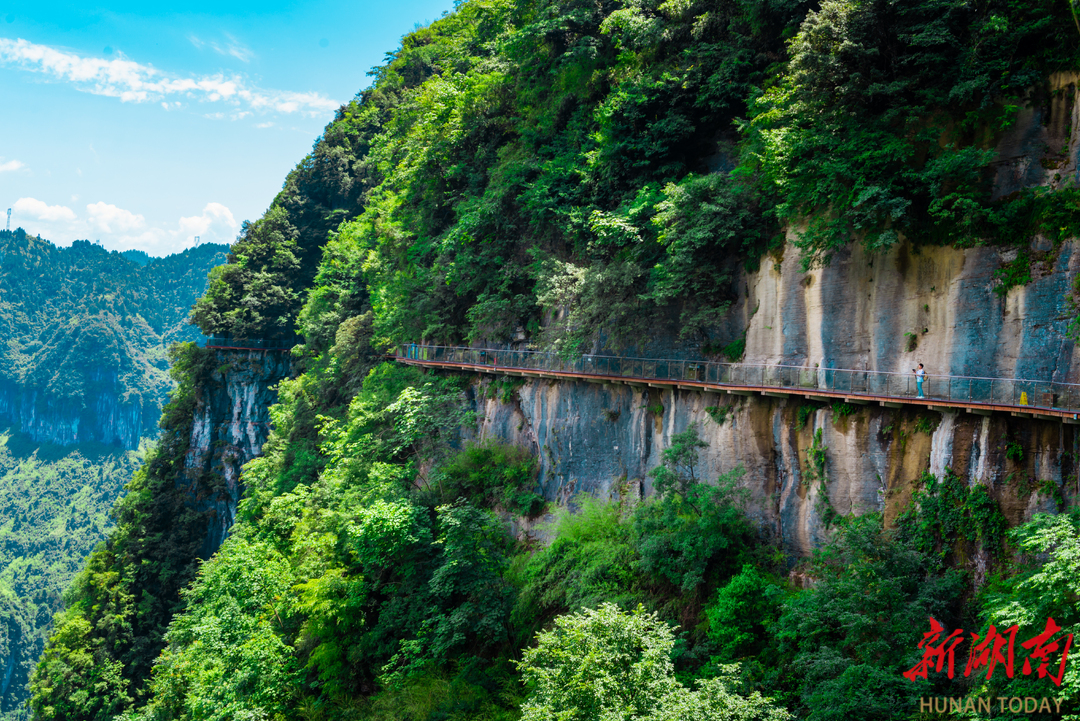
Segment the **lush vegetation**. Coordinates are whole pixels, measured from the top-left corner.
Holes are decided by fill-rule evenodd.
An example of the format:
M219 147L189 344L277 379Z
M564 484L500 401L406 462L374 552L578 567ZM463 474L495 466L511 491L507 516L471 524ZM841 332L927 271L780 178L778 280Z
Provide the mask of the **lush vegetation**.
M7 676L0 697L0 719L24 718L29 677L38 660L51 628L51 618L62 606L62 595L94 546L103 539L112 525L109 510L143 457L143 451L125 451L87 443L71 449L30 443L25 437L8 429L0 437L0 595L4 600L0 610L3 644L0 650Z
M0 684L0 717L25 718L29 679L52 628L52 616L63 607L62 596L90 553L114 525L109 511L143 459L169 388L167 344L198 335L185 321L191 305L205 287L207 269L224 259L224 246L205 246L163 258L128 257L81 240L63 249L20 230L0 232L0 327L6 339L0 359L0 392L4 399L5 425L0 440L0 631L3 672ZM89 440L99 436L102 395L111 397L120 406L136 406L142 418L119 442L113 433L111 447ZM33 441L26 431L48 433L24 423L63 426L73 419L80 432L59 440L72 443L64 447Z
M206 286L206 272L224 259L225 246L209 244L141 264L84 240L64 249L20 230L0 232L0 330L6 341L0 357L0 384L9 393L39 391L40 412L45 412L44 401L47 397L55 407L72 407L88 429L97 422L91 407L95 393L102 392L115 396L120 404L142 406L145 425L134 436L150 435L170 387L166 349L173 342L194 340L199 334L186 323L190 308Z
M366 91L341 108L307 158L294 171L264 217L246 227L228 265L217 270L194 318L204 330L250 337L291 334L296 318L312 350L325 351L341 321L372 309L372 332L379 341L506 339L519 327L535 342L574 354L600 341L617 349L659 329L723 348L739 337L719 337L718 319L738 296L737 271L780 243L784 228L794 229L806 265L824 262L853 241L879 252L905 238L914 243L1026 243L1036 231L1058 241L1080 229L1076 189L1025 188L992 203L994 144L1025 104L1046 105L1049 73L1076 68L1079 42L1068 2L999 0L827 0L814 9L802 0L578 2L475 0L406 37ZM1061 148L1049 148L1035 161L1054 168L1064 159Z
M198 383L205 383L214 366L214 353L189 343L171 347L172 372L179 383L162 415L162 434L126 487L125 492L112 511L117 527L90 555L65 596L65 608L54 620L55 628L31 681L31 706L36 717L52 719L109 718L145 696L144 684L161 647L161 638L171 618L182 607L178 592L194 578L208 521L207 513L195 510L190 498L213 491L213 479L186 476L182 464L189 445Z
M658 494L640 503L580 499L577 510L555 510L543 546L511 534L510 513L525 517L545 511L529 498L534 460L519 450L490 441L460 446L457 439L475 423L464 396L468 380L389 364L373 365L350 403L306 426L303 418L337 386L336 365L283 382L276 427L264 455L248 464L240 519L220 551L201 566L195 556L206 522L184 507L186 493L172 482L186 445L185 404L212 365L209 355L191 347L176 358L182 382L167 415L167 435L132 483L108 543L97 550L73 586L33 682L33 709L40 719L429 719L608 718L674 719L915 718L919 697L984 693L980 683L937 675L912 682L902 676L922 658L918 646L932 616L951 630L1017 622L1028 638L1049 613L1068 631L1078 622L1072 573L1080 523L1075 516L1041 517L1007 536L988 533L997 506L955 479L925 477L920 504L889 530L877 515L836 519L834 539L800 570L814 583L800 590L789 582L785 560L745 515L736 471L720 479L700 477L698 429L673 436L653 477ZM995 579L974 597L966 565L948 555L981 550L1000 556ZM1071 675L1056 694L1070 700L1080 694L1080 683ZM1001 556L1007 542L1021 554Z
M1080 229L1074 189L1025 189L992 203L990 151L1023 102L1037 101L1051 71L1076 68L1078 39L1068 3L1045 0L826 0L815 7L797 0L578 2L472 0L406 37L364 92L341 108L261 219L248 224L191 315L202 331L251 338L305 337L294 354L297 376L282 382L264 455L246 465L239 521L218 553L201 565L196 555L203 521L184 500L213 490L214 479L184 475L192 405L213 366L211 356L187 346L173 356L179 387L165 413L163 437L117 509L117 527L76 580L33 681L32 709L41 719L307 719L728 718L899 719L917 716L914 698L979 692L972 680L906 680L931 615L952 628L1035 622L1046 612L1075 628L1077 594L1065 569L1075 561L1076 520L1039 518L1008 536L993 498L954 474L923 479L917 502L893 529L876 516L846 519L827 507L832 541L795 574L744 513L738 471L718 479L699 476L697 428L673 436L653 477L656 495L639 503L579 499L575 513L555 511L539 545L509 530L543 512L528 453L496 443L475 444L468 380L379 363L380 350L400 340L505 341L520 330L533 343L573 355L601 344L618 349L663 334L694 338L737 359L746 338L717 336L718 321L739 295L737 276L794 231L805 264L823 263L855 241L876 253L898 242L1025 243L1038 230L1059 241ZM820 431L807 461L807 482L826 482ZM967 571L974 555L996 573L977 595ZM1060 693L1072 703L1080 682L1073 671Z

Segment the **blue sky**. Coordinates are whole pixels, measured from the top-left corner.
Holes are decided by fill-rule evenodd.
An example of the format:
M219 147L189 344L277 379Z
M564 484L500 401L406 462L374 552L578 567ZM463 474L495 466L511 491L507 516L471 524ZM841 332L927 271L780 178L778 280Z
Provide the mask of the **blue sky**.
M288 171L305 156L337 107L369 84L368 71L399 45L401 35L453 8L453 0L398 0L394 2L240 2L195 0L175 4L116 2L110 4L0 1L0 212L13 208L11 224L65 246L77 239L100 240L104 247L121 250L137 247L158 256L190 247L196 234L204 241L232 242L242 220L259 218L279 190Z

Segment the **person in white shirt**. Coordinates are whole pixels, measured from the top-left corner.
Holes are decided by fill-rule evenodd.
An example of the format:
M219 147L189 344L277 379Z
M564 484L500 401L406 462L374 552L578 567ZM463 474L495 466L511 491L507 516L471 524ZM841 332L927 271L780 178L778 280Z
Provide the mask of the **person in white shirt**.
M926 375L923 364L919 363L917 369L913 369L916 378L917 394L917 398L925 398L923 389L923 385Z

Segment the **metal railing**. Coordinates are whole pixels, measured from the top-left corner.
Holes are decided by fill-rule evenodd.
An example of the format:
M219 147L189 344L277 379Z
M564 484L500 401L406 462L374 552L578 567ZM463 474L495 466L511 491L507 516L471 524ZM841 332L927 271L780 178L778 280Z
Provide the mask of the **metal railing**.
M414 344L405 344L394 351L398 359L492 367L496 369L517 369L636 380L688 381L720 386L785 389L810 394L816 392L838 393L854 396L890 397L911 399L917 397L917 384L913 373L809 367L778 364L755 364L596 355L585 355L575 359L565 359L553 352L475 348ZM923 389L925 399L956 403L1011 406L1062 411L1080 411L1080 384L1015 379L927 374Z
M206 338L204 346L208 348L229 349L278 350L289 350L302 340L300 339L236 339L229 337L210 336Z

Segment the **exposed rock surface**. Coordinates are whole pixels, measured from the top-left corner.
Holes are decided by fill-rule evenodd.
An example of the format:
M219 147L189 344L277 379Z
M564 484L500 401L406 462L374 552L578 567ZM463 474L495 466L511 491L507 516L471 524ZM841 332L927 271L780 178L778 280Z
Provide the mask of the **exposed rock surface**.
M10 382L0 382L0 420L15 425L35 442L67 446L82 442L97 442L130 450L137 448L141 437L155 435L157 419L160 415L160 405L146 404L139 400L125 403L121 398L122 392L115 378L116 372L101 368L94 371L106 381L99 383L101 387L81 399L61 399L53 397L41 390L22 388ZM113 383L107 382L110 375Z
M1009 416L863 406L845 418L817 404L800 425L799 396L782 399L586 383L542 380L526 382L511 405L477 396L482 436L494 436L534 447L541 460L540 487L547 499L564 503L581 491L604 495L650 492L648 475L673 435L696 423L709 446L702 455L706 475L714 477L739 466L747 470L742 482L751 494L749 512L795 556L809 554L829 533L819 498L823 492L838 513L880 511L891 522L910 500L915 484L926 470L940 477L948 467L972 484L986 484L1012 524L1056 507L1056 500L1080 495L1080 426ZM996 271L1017 256L1018 249L914 246L904 241L883 254L869 255L857 243L836 254L829 266L802 273L798 250L790 244L737 281L740 299L720 329L729 340L745 335L744 363L801 366L810 379L840 368L894 373L905 384L918 363L926 364L931 393L944 375L1080 383L1080 361L1068 328L1076 313L1069 298L1080 264L1080 244L1074 240L1055 246L1037 236L1030 241L1032 282L1000 294ZM998 198L1025 187L1080 181L1080 110L1075 101L1077 76L1058 73L999 141L994 193ZM694 349L652 340L645 355L690 358ZM825 449L825 488L807 470L809 449ZM730 407L728 418L719 425L706 409Z
M194 416L190 446L185 459L185 476L190 480L200 476L210 479L210 483L193 484L193 488L210 486L214 491L195 495L194 501L200 510L212 509L212 516L201 555L207 559L223 542L236 517L237 504L243 493L240 477L241 465L259 455L269 433L270 425L269 407L278 400L274 385L291 374L291 362L287 352L254 350L248 351L216 351L219 368L211 374L211 382L202 387Z
M701 454L703 476L714 478L741 465L747 471L740 483L750 491L749 513L793 556L807 555L829 536L819 498L823 488L808 470L808 451L815 446L816 431L822 431L817 447L825 449L825 491L832 508L840 514L880 511L890 523L910 500L914 485L927 470L940 476L949 467L970 483L986 484L1011 523L1020 523L1036 511L1055 509L1049 483L1066 496L1078 494L1076 457L1080 439L1075 426L996 414L992 417L866 406L843 418L826 406L811 412L799 429L798 399L751 398L683 390L636 389L629 386L541 380L528 382L518 390L518 402L506 404L477 393L482 437L497 437L534 448L541 461L540 490L547 499L564 504L581 491L605 497L652 492L647 472L658 465L672 435L697 422L701 437L710 444ZM708 407L730 408L727 420L718 425L707 411ZM1024 451L1019 462L1006 458L1006 447L1017 442Z
M750 513L794 555L808 555L829 534L819 501L820 485L806 480L807 454L819 429L825 453L828 500L838 513L880 511L892 521L910 499L913 485L926 470L940 476L949 467L971 483L986 484L1014 524L1054 505L1050 483L1066 496L1077 493L1078 426L1008 416L862 406L844 419L826 407L812 412L799 429L798 397L782 399L537 379L522 386L513 405L480 398L481 436L495 436L533 447L541 459L540 489L549 500L565 502L580 491L603 495L650 490L647 472L658 464L671 436L696 422L709 446L702 454L706 474L714 477L741 465L747 472L742 481L751 493ZM1067 330L1072 317L1068 296L1080 262L1077 242L1070 240L1037 264L1031 283L999 296L994 273L1005 259L1000 249L898 246L886 254L868 258L858 246L837 256L829 267L802 273L794 247L741 279L745 292L730 321L732 337L747 331L744 363L802 365L810 376L827 368L894 372L906 379L919 361L934 375L959 375L1080 383L1080 362ZM705 409L731 406L729 418L719 426ZM1005 458L1005 448L1018 443L1024 455L1019 462ZM918 346L908 351L908 334L914 334Z

